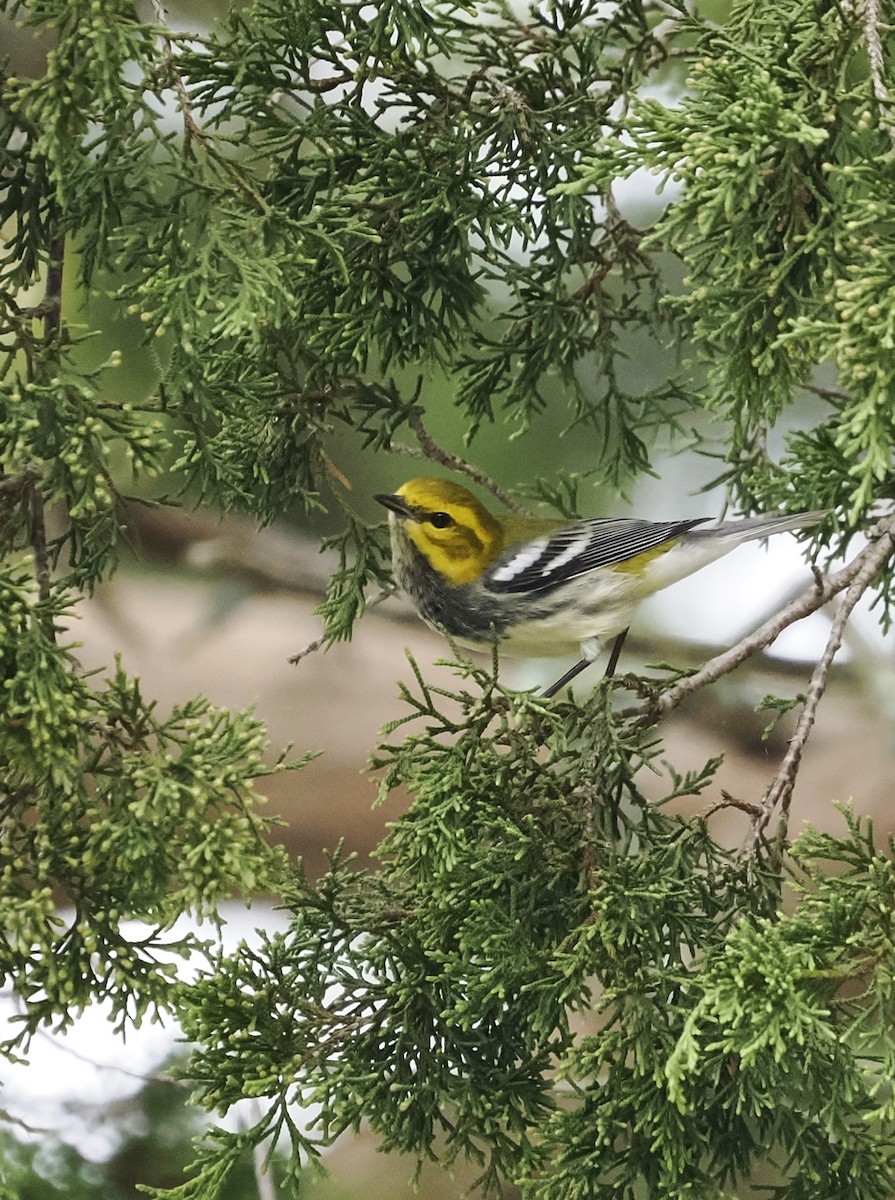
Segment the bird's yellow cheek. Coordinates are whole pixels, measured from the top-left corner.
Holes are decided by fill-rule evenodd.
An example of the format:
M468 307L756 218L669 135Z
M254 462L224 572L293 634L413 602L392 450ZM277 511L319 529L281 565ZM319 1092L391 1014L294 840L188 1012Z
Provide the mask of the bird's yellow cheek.
M437 542L425 526L408 522L407 531L410 540L434 570L444 577L450 586L457 587L473 582L481 573L484 567L480 557L474 553L467 540L460 537L455 533Z

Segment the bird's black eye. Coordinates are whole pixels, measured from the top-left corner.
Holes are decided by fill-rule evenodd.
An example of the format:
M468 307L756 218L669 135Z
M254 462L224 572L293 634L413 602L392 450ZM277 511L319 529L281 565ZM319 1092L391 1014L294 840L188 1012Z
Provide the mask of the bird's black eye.
M444 529L454 524L453 518L448 514L444 512L434 512L429 515L427 519L436 529Z

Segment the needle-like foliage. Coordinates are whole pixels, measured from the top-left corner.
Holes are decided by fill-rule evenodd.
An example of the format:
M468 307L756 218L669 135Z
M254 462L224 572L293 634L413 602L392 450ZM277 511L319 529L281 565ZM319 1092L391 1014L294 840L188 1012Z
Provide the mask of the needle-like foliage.
M790 847L786 820L800 760L851 610L874 587L886 621L892 586L895 209L891 32L872 0L736 0L723 20L681 0L547 0L527 6L496 0L261 0L231 5L211 29L178 31L158 0L6 0L5 15L46 36L44 67L6 67L0 109L0 815L0 968L22 1016L8 1054L100 998L123 1029L150 1012L176 1015L196 1048L187 1071L201 1105L222 1112L251 1097L255 1124L214 1130L177 1196L213 1200L238 1157L263 1143L288 1148L294 1175L344 1131L371 1128L386 1151L479 1163L482 1192L516 1184L530 1200L735 1198L761 1185L780 1200L874 1200L893 1193L893 855L849 809L839 838L810 831ZM72 610L116 568L127 489L173 491L268 522L295 507L337 515L339 563L321 607L325 643L346 638L389 573L386 539L343 495L336 438L374 455L407 450L515 502L476 466L431 437L429 417L449 406L472 459L486 426L505 430L522 494L573 515L590 480L625 488L671 435L712 456L741 509L830 509L816 542L842 552L858 529L871 535L847 563L695 674L661 669L623 710L612 682L575 706L507 691L497 670L456 662L452 687L438 690L415 665L405 720L387 730L373 756L386 804L397 788L410 797L367 872L339 854L316 883L268 848L252 780L286 764L268 759L257 720L188 699L163 718L122 664L88 679L68 629ZM839 597L827 648L796 700L767 698L765 708L799 711L793 739L764 797L718 797L714 759L688 772L663 761L658 721L690 693L717 680L795 620ZM185 912L209 918L230 893L274 893L291 911L290 927L223 956L210 938L198 982L178 982L174 956L204 949L171 929ZM102 300L142 331L158 370L147 395L122 382L129 351L95 346ZM693 794L747 813L750 833L738 851L715 843L708 820L672 816L670 801ZM547 481L521 457L548 422L584 448L587 467ZM652 770L665 796L647 803L641 781ZM792 408L800 392L814 398L811 419Z

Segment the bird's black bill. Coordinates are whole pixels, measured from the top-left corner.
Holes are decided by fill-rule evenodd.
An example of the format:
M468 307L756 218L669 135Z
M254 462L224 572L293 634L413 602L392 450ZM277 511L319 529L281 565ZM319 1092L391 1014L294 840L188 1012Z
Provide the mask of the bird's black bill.
M542 698L549 698L555 695L579 675L590 664L591 660L582 659L571 668L553 684L542 692ZM614 640L605 672L603 677L610 677L614 674L628 630L624 629Z
M409 506L400 496L393 494L375 494L373 498L390 511L404 518L411 518L413 514Z

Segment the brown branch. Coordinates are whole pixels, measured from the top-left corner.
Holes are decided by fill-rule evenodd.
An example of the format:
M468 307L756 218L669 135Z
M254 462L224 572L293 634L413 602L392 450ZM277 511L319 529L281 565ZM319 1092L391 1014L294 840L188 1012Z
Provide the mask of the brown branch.
M304 658L326 646L329 640L324 634L307 644L287 660L289 664L296 665ZM376 607L395 594L393 589L382 589L369 600L365 602L365 610Z
M624 718L634 718L639 726L650 726L674 710L688 695L716 681L740 665L755 653L767 647L790 625L819 609L852 584L867 568L868 562L873 564L872 577L891 555L895 544L895 515L881 520L870 535L870 542L851 562L825 581L817 577L815 584L734 646L709 660L695 673L679 681L646 703L623 710L619 715Z
M204 133L194 118L192 103L181 75L175 65L173 42L167 32L163 32L161 36L165 51L162 62L169 75L178 98L184 125L184 130L188 140L194 140L204 149L208 149L208 142ZM150 0L158 25L167 30L169 16L165 7L161 0Z
M41 305L44 312L43 343L48 348L59 340L61 328L61 313L65 250L65 236L58 233L53 239L50 247L44 296ZM31 510L31 534L30 539L34 557L36 581L40 602L48 602L51 592L51 578L46 531L45 507L42 493L35 478L28 486ZM50 637L55 639L55 629L49 616L46 626Z
M42 493L33 483L29 488L31 504L31 544L34 556L35 572L40 602L45 602L50 599L51 589L51 578L46 533L45 508Z
M336 87L353 82L353 75L346 73L342 74L318 79L307 78L301 84L313 93L325 93L335 89Z
M579 302L601 292L604 280L618 260L617 256L609 254L603 261L577 289L569 295L569 299L574 302Z
M438 444L429 433L422 420L423 410L413 401L408 410L408 424L419 441L422 453L426 458L454 471L463 474L492 494L498 501L511 511L519 513L525 510L502 488L480 469L448 451ZM395 446L400 453L408 448Z
M866 547L859 557L861 565L851 582L833 621L824 652L812 674L797 726L780 767L763 800L760 811L755 817L744 851L754 855L774 809L779 805L781 821L781 836L785 836L786 822L802 754L815 720L817 709L825 690L829 671L835 656L841 646L846 626L853 610L895 548L895 525L890 517L888 531Z
M880 0L858 0L857 6L863 29L871 81L874 93L881 106L891 107L891 96L883 78L884 68L884 57L880 33L881 15Z
M34 483L41 477L41 472L36 466L30 465L23 469L19 474L0 478L0 494L9 493L16 501Z
M831 388L804 383L800 385L801 390L809 392L825 400L838 400L847 401L851 399L848 393L837 388Z
M117 1063L100 1061L77 1050L66 1041L55 1037L45 1029L38 1029L36 1034L46 1040L55 1050L92 1067L99 1071L113 1072L144 1083L156 1082L184 1089L190 1086L187 1082L163 1072L138 1072L121 1066Z
M721 789L721 799L711 804L699 814L700 818L705 820L719 811L730 808L745 812L755 820L761 814L758 806L730 795L726 790Z
M65 248L65 237L61 234L54 237L50 247L44 296L38 307L44 323L43 337L45 343L49 343L57 337L61 327L61 309Z
M38 1127L32 1125L23 1119L14 1115L5 1109L0 1109L0 1121L13 1125L17 1127L26 1133L33 1136L53 1136L54 1131L48 1128Z
M269 206L258 192L239 171L234 164L215 150L210 141L210 136L198 123L193 114L193 105L182 76L177 68L173 41L168 30L168 14L161 0L151 0L156 19L161 28L160 35L165 48L162 63L169 76L181 109L187 146L194 142L212 161L220 165L263 212L269 213Z

